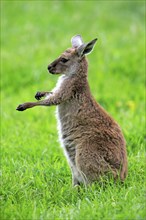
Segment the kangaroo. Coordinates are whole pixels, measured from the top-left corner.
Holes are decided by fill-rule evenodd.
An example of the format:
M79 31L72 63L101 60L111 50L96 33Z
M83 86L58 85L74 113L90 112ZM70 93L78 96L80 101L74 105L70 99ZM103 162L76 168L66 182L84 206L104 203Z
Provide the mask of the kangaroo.
M97 40L97 38L87 43L84 43L80 35L76 35L71 39L72 47L64 51L61 56L51 63L48 67L48 71L52 74L62 74L59 78L57 85L51 92L36 92L35 98L39 101L35 102L27 102L18 106L16 110L21 111L37 106L46 106L57 105L57 110L58 128L60 141L64 149L65 155L71 168L72 176L72 181L74 186L82 184L86 185L99 180L104 176L109 176L110 173L115 180L119 179L123 182L127 175L127 163L126 144L121 130L118 124L112 118L95 100L91 94L87 78L88 72L88 63L85 55L89 54L92 50ZM45 100L39 100L44 96Z

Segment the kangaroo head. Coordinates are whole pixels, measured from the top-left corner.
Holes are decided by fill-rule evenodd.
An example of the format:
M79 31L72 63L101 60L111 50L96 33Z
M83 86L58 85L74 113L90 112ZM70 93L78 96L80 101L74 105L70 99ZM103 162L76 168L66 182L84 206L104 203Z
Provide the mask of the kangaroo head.
M48 67L49 72L52 74L64 74L70 76L68 75L78 74L81 72L87 72L87 62L85 56L85 55L90 53L92 51L95 44L97 40L97 38L87 43L83 43L82 39L80 35L75 35L71 40L72 46L73 47L66 50L62 53L60 57L53 61ZM79 71L84 68L86 70Z

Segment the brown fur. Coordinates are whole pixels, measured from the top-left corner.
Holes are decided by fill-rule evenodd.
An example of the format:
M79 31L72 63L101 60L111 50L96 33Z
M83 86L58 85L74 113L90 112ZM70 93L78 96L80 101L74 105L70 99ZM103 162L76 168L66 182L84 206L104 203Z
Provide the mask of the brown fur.
M40 105L48 106L53 105L57 105L58 128L59 130L60 140L64 149L66 156L72 171L73 181L73 185L77 185L81 183L87 184L98 180L103 176L112 174L115 179L120 178L123 182L127 174L127 165L126 146L124 138L120 128L116 122L112 118L94 99L91 94L87 78L88 66L85 55L92 50L96 39L87 44L83 44L66 50L58 59L48 66L49 71L53 74L59 73L63 74L60 79L55 89L51 93L43 92L36 93L36 98L39 99L45 95L47 99L32 103L25 103L18 106L17 110L22 111L28 108ZM76 35L78 45L78 38L81 40L80 36ZM62 60L63 58L67 60Z

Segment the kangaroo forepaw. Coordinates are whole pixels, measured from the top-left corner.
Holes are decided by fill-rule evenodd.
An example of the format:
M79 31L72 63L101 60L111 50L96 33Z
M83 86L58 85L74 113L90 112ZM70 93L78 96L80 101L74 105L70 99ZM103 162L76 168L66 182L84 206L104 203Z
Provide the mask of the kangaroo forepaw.
M35 96L36 99L39 100L43 97L47 96L48 95L53 93L51 92L37 92Z
M36 99L39 100L44 96L44 94L40 92L37 92L35 96Z
M24 111L26 109L24 104L21 104L15 109L19 111Z

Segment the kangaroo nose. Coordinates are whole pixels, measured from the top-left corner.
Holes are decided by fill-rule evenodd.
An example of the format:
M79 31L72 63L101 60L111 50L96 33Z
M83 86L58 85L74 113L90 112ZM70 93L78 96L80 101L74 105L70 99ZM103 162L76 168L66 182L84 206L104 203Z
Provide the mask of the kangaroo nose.
M48 70L51 70L52 66L50 64L48 67Z

